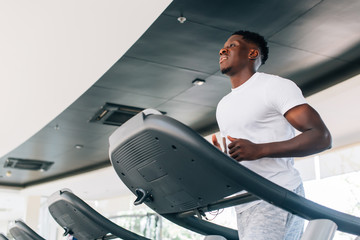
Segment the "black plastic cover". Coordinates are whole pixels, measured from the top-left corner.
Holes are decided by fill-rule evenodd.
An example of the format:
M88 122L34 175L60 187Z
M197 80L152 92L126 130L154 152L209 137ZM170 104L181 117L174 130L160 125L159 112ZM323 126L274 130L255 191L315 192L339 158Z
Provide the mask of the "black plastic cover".
M199 208L220 200L241 190L245 190L270 203L309 220L316 219L328 219L334 221L338 226L339 230L360 236L360 218L325 207L304 198L282 187L277 185L244 167L223 153L190 128L177 121L154 110L149 109L135 116L116 130L110 137L110 160L119 177L135 195L135 189L140 188L151 194L152 200L144 203L157 212L165 216L173 216L177 213Z

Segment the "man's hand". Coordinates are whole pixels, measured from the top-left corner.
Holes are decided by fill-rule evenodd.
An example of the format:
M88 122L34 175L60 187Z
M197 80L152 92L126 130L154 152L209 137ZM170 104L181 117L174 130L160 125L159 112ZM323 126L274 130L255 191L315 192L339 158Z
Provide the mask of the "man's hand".
M212 141L213 145L217 147L220 151L222 151L221 147L219 143L215 134L213 134L212 137Z
M241 139L233 138L229 136L226 137L232 142L228 145L229 151L229 155L234 159L239 162L245 160L255 160L261 158L261 154L260 149L261 151L261 145L257 144L245 139Z

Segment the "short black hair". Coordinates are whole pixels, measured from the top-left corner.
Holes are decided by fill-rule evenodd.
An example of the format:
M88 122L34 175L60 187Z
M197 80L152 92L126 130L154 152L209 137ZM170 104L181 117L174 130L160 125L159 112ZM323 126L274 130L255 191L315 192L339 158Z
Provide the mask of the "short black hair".
M244 30L240 30L235 32L231 35L241 35L245 41L247 41L255 44L260 48L261 56L261 61L262 65L265 64L265 63L268 58L269 50L267 44L267 42L264 37L257 33Z

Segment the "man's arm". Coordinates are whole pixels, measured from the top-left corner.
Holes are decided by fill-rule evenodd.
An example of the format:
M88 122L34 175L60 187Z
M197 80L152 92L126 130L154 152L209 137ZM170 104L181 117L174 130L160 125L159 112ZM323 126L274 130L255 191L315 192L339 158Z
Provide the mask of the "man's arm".
M238 161L247 160L255 160L264 157L301 157L317 153L329 148L331 148L331 135L318 113L308 104L304 104L295 107L286 112L284 116L291 125L302 133L293 138L285 141L260 144L256 144L244 139L236 139L229 136L227 137L231 142L228 147L230 156Z

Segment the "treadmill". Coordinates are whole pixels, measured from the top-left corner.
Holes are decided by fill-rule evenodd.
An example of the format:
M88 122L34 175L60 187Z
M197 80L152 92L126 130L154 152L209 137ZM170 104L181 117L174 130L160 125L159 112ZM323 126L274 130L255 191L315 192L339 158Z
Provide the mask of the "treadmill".
M48 199L48 208L50 213L55 220L64 230L64 236L71 235L79 240L111 239L118 238L126 240L151 240L127 230L119 226L103 216L78 197L68 189L63 189L52 194Z
M33 230L24 222L21 220L16 220L14 226L10 228L9 232L13 237L16 240L46 240L43 238L39 235Z
M204 235L220 235L229 240L238 240L237 230L232 229L209 222L202 219L206 212L220 209L252 201L257 199L261 199L310 221L323 219L331 221L337 225L338 230L352 234L360 235L360 218L325 207L298 195L266 179L244 167L215 147L192 129L154 109L146 109L123 124L109 138L110 145L109 150L110 160L117 174L123 182L136 196L135 205L143 203L167 219L183 227ZM241 190L247 190L247 194L237 195Z
M0 240L8 240L8 239L4 234L0 233Z

